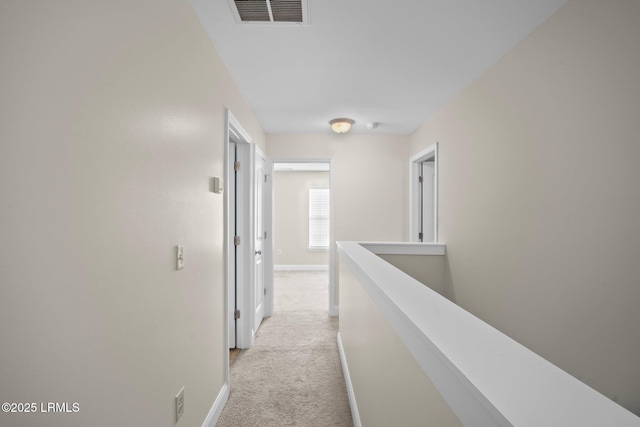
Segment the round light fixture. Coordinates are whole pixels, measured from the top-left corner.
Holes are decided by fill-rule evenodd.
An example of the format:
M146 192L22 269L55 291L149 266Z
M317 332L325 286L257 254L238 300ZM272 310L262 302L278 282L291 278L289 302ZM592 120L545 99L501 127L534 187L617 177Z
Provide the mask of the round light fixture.
M351 127L354 123L354 120L349 119L345 118L338 118L330 121L329 124L330 124L333 131L337 133L345 133L349 131Z

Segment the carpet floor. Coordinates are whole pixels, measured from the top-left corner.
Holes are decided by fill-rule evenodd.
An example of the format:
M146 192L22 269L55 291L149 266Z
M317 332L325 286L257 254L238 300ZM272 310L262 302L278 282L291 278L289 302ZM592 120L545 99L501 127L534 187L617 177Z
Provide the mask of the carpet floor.
M251 349L240 352L230 370L231 391L229 399L217 423L217 427L281 427L290 426L319 427L332 427L353 426L349 403L336 342L339 320L328 316L328 282L327 272L312 272L276 271L274 281L274 316L264 320L258 331L254 345Z

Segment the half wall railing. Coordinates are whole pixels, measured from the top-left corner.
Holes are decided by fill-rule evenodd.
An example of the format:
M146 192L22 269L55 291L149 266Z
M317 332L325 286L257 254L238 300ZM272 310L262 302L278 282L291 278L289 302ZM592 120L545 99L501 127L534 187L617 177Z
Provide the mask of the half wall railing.
M445 248L444 244L394 244L338 242L339 262L340 329L338 342L356 426L397 425L530 426L640 426L640 418L494 328L383 259L384 255L410 254L444 258Z

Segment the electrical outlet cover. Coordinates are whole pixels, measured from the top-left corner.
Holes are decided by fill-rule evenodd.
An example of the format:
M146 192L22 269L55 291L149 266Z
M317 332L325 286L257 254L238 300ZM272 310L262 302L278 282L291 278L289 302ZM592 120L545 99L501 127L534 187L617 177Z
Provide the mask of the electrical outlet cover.
M176 419L176 423L180 419L184 412L184 387L182 387L178 394L175 397Z

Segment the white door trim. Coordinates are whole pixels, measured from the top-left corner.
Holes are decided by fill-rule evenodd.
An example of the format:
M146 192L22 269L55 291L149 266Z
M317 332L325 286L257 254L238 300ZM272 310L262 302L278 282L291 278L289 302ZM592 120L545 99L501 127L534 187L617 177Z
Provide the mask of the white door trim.
M274 287L273 283L274 273L274 251L273 228L273 162L267 157L265 157L265 171L267 175L267 180L264 189L265 194L263 199L265 216L264 219L264 230L268 234L263 244L264 258L264 285L266 290L266 294L264 312L264 317L270 317L273 315L274 299Z
M233 164L235 160L235 152L236 142L232 141L232 136L227 127L226 133L225 154L225 165L224 188L224 247L225 269L225 291L227 306L225 311L227 338L228 348L235 348L236 344L235 323L232 312L235 308L235 252L233 242L235 223L235 180L233 177Z
M409 242L420 242L418 235L420 229L421 209L420 202L421 198L419 181L420 171L420 164L424 161L433 158L435 171L434 184L434 216L433 220L434 238L434 242L438 242L438 170L439 166L438 155L438 143L435 143L410 158L409 163L409 207L410 217Z
M336 273L335 264L336 253L335 242L335 225L333 179L333 161L329 158L270 158L271 170L273 172L273 164L278 163L327 163L329 167L330 208L330 213L329 230L330 234L329 259L329 291L328 312L330 316L338 316L339 311L338 306L335 302L335 277ZM271 258L271 264L266 264L273 272L273 258ZM269 222L272 226L272 217ZM271 253L273 257L273 247ZM271 193L270 197L273 197Z
M239 348L248 348L252 345L250 306L250 289L246 289L247 283L251 283L252 276L251 237L251 221L253 204L251 198L251 175L252 164L250 157L252 139L232 113L226 108L225 147L225 220L224 235L225 247L225 257L226 309L226 325L227 343L230 343L230 330L234 321L234 312L237 300L241 316L237 321L235 346ZM230 148L232 141L237 148L238 158L242 165L237 177L237 186L234 193L238 195L235 205L238 231L241 241L237 251L237 260L235 259L234 232L236 225L234 221L232 204L234 203L233 185L234 175L232 155ZM239 284L236 292L235 281ZM237 277L233 274L237 269Z

